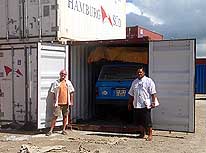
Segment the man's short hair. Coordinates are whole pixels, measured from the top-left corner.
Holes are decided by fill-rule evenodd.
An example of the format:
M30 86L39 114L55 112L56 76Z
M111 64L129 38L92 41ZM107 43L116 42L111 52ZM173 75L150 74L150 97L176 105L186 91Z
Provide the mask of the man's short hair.
M59 74L63 74L61 73L66 74L67 74L66 70L64 69L62 69Z
M145 72L144 66L142 65L138 65L137 68L137 70L141 69Z

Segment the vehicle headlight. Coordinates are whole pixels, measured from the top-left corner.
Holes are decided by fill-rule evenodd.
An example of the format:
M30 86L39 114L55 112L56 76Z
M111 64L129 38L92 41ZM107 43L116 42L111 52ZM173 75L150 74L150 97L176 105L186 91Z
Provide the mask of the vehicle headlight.
M102 90L102 95L107 95L108 93L105 89L103 92Z

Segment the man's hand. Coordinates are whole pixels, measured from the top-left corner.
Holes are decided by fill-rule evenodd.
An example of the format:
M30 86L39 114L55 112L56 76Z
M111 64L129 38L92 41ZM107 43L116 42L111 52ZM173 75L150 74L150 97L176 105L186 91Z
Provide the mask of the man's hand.
M151 104L151 108L155 108L155 102L152 102Z
M134 97L129 95L128 107L128 111L131 111L132 110Z
M132 109L132 104L130 103L128 103L128 111L131 111Z
M58 103L54 103L54 107L57 107L58 105Z
M153 94L151 95L152 99L151 108L155 108L155 106L156 94Z

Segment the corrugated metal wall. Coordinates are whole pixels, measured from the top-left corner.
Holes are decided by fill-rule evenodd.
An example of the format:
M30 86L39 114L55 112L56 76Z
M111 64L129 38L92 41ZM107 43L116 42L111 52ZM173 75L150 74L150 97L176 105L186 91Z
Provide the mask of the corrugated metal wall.
M127 39L136 39L140 38L147 37L151 40L163 40L163 35L152 31L147 29L143 27L137 26L133 27L127 27L126 29L126 33Z
M206 64L196 64L196 72L195 87L195 93L198 94L206 94Z
M78 46L71 46L70 50L71 60L71 65L69 65L71 70L71 80L73 83L76 91L75 92L75 103L73 107L72 114L72 120L73 122L77 122L80 120L87 120L93 117L95 113L95 103L94 105L95 98L93 93L95 93L95 72L93 71L94 67L94 65L90 64L87 63L87 59L89 55L89 53L96 47L94 46L80 45Z
M206 58L197 58L196 60L196 64L205 64L206 66Z

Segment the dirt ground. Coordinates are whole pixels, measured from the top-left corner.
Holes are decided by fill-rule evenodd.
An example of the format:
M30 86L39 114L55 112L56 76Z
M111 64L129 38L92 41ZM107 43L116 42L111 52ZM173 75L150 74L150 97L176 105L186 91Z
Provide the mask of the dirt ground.
M25 153L29 152L36 153L42 153L46 152L55 153L106 153L132 153L136 152L141 153L206 153L206 99L196 100L195 113L195 133L174 132L170 133L167 131L153 131L153 141L149 142L142 139L138 139L136 134L126 134L97 132L79 131L75 130L69 131L67 136L60 134L61 131L57 131L52 135L48 137L43 134L37 134L29 132L19 133L16 131L14 132L9 130L5 132L0 131L0 153L18 153L16 152Z

